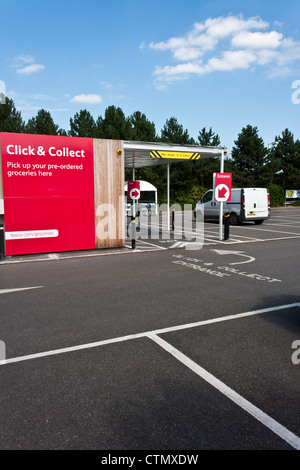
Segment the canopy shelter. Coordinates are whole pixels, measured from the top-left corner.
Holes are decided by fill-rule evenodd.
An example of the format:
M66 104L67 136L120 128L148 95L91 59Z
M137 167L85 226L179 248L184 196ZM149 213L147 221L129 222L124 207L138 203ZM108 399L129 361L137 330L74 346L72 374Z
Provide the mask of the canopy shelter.
M223 147L212 147L214 146L203 147L196 145L183 145L163 143L153 143L130 141L124 141L125 167L133 169L164 164L168 164L178 162L184 162L192 160L196 160L205 158L220 157L227 155L227 148Z
M167 217L168 231L170 227L169 207L170 185L170 175L169 168L171 163L185 162L216 157L220 157L220 173L224 172L224 158L227 154L227 148L210 146L204 147L196 145L182 145L159 142L152 143L132 141L124 141L125 168L132 168L133 180L135 180L135 169L150 166L166 164L167 166L167 208L168 212Z

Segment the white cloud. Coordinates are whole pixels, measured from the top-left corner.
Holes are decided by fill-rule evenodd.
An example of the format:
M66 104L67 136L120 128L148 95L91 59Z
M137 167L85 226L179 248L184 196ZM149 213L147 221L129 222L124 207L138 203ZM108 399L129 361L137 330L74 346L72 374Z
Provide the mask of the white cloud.
M100 95L94 94L79 94L81 95L77 95L72 98L71 101L72 102L83 104L97 104L102 102L102 98Z
M241 50L236 51L225 51L222 55L221 59L214 57L209 59L208 63L206 67L206 72L219 71L230 71L240 69L248 69L256 60L256 56L251 51Z
M211 18L207 19L204 23L196 23L194 28L199 31L203 31L209 36L213 37L217 39L223 39L227 37L238 33L244 30L259 29L264 29L268 27L268 23L264 21L258 17L253 17L247 20L243 19L242 15L236 16L231 15L226 17Z
M192 54L193 58L200 57L207 51L213 50L220 41L237 34L250 29L265 29L269 24L258 18L252 18L248 20L245 20L241 17L227 16L229 17L209 18L203 23L195 23L194 28L184 37L174 37L164 42L153 43L153 42L148 46L152 49L164 51L169 49L172 53L174 58L181 60L190 60Z
M165 41L149 43L148 48L153 50L171 53L174 64L169 64L162 67L156 67L154 71L156 87L161 89L163 84L185 79L195 75L199 76L217 71L228 72L240 69L252 69L256 66L268 66L268 76L277 76L281 68L286 73L291 72L293 64L300 59L300 43L290 38L285 38L283 34L270 27L269 23L258 17L244 19L242 15L236 16L230 15L226 17L209 18L202 22L195 23L191 31L183 36L170 38ZM275 26L279 27L279 23L274 22ZM146 47L144 42L141 47Z
M13 60L13 62L17 65L15 66L20 66L26 63L30 64L34 62L34 58L33 56L24 54L25 55L20 55L15 57Z
M38 72L45 69L45 66L44 66L40 64L32 64L19 69L17 69L17 73L26 75L30 75L34 73Z
M19 69L17 69L17 73L21 74L28 75L38 72L45 69L45 66L44 66L40 64L32 64Z
M12 60L12 68L15 69L18 74L29 75L40 71L45 69L45 66L40 64L36 64L33 56L24 54L14 57Z
M179 64L175 66L156 67L156 68L153 74L159 78L164 77L164 80L170 83L174 81L186 78L193 74L200 75L206 72L205 71L204 67L197 63L189 62L190 63Z
M274 31L264 33L260 32L255 32L243 31L243 32L236 34L233 38L231 43L233 47L243 48L260 49L275 49L279 47L283 37L283 35Z

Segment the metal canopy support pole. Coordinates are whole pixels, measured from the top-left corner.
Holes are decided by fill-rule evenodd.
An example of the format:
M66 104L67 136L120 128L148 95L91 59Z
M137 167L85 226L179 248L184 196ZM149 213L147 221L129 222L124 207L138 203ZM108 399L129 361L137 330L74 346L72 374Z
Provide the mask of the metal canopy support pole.
M221 158L220 163L220 173L223 173L224 171L224 150L222 150Z
M223 226L223 202L220 202L219 221L219 240L222 240L223 234L222 236ZM224 171L224 150L222 150L222 152L220 160L220 173L223 173Z
M136 213L135 200L134 198L133 201L133 205L132 216L135 218ZM133 161L132 176L132 180L135 181L135 173L134 162L134 158Z
M169 233L170 229L170 165L171 164L167 163L167 230Z

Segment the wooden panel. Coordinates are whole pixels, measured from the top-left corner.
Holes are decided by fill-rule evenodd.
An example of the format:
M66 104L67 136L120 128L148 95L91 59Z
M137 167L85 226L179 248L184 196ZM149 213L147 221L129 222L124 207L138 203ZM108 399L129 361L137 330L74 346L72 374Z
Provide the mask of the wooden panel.
M95 201L95 242L96 248L103 248L120 247L125 246L125 209L124 186L124 156L123 141L117 140L94 139L93 143L94 147L94 179ZM121 153L117 152L121 149Z
M2 174L2 166L1 149L1 133L0 135L0 198L3 198L3 191Z

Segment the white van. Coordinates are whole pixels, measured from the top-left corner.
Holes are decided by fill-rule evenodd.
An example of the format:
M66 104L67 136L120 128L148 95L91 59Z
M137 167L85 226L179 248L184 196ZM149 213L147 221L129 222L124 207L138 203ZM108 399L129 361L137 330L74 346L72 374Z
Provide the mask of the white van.
M257 224L261 224L262 222L270 217L270 203L268 191L266 188L240 188L231 190L231 200L223 203L223 215L228 212L230 215L230 225L237 225L245 221L253 221ZM211 189L205 193L196 206L194 212L195 217L202 204L204 208L204 219L219 219L219 211L220 203L214 201L213 190Z

